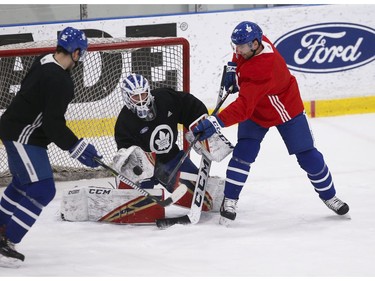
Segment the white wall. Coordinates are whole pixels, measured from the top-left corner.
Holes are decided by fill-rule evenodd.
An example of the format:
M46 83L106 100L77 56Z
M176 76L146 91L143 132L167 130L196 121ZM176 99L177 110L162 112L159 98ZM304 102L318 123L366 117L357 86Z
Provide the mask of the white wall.
M242 4L244 5L232 4L221 5L219 4L187 4L174 4L160 4L161 1L155 1L160 3L151 4L115 4L111 3L97 4L0 4L0 25L40 23L45 22L90 19L98 19L120 17L131 17L138 16L155 15L202 12L226 10L259 8L270 7L275 5L259 4Z
M374 30L375 24L375 5L324 5L320 6L289 7L229 12L179 15L108 20L104 21L90 21L21 26L0 28L0 35L19 33L32 32L35 41L53 39L57 31L69 25L79 28L85 28L100 29L108 33L113 37L125 37L125 26L167 23L177 23L177 36L187 38L191 46L191 92L203 100L209 107L213 107L219 86L222 67L231 57L230 36L233 29L239 22L246 20L257 22L263 30L265 35L274 41L292 31L306 26L323 23L332 22L359 24L367 27L373 35L372 40L375 36ZM329 99L375 95L375 78L374 47L371 63L349 70L331 73L307 73L292 71L299 82L301 93L304 100Z

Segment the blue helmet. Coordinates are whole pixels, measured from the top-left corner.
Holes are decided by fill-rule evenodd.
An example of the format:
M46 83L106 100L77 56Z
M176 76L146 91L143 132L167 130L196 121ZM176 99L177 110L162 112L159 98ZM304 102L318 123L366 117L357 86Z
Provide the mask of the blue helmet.
M84 55L88 47L88 41L86 36L84 32L74 28L70 27L67 27L59 33L57 45L63 47L66 51L70 53L70 54L74 52L75 50L80 49L79 57L80 55L81 59Z
M232 33L231 38L232 43L236 45L240 45L244 44L249 43L251 44L254 40L258 40L259 44L262 42L262 37L263 33L260 27L256 24L252 22L247 21L243 21L236 26Z
M150 91L150 87L147 79L142 76L143 75L133 73L125 78L121 86L122 92L126 107L136 114L139 118L148 120L153 120L156 116L155 108L154 103L154 98ZM148 94L146 96L142 96L143 92Z

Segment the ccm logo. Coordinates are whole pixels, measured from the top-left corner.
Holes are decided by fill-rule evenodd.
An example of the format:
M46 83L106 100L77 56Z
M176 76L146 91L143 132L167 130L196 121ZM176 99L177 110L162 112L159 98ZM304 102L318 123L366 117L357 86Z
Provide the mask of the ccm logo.
M210 165L211 167L211 163L205 159L203 161L203 165L202 169L199 170L199 174L198 183L196 188L198 189L196 195L194 199L194 204L199 207L203 204L204 196L204 191L206 183L207 179L208 180Z
M110 194L111 192L111 190L97 189L89 189L89 193L92 194L104 194L102 195L106 194Z
M282 36L275 41L275 46L284 58L287 64L289 69L302 72L319 73L325 73L343 71L359 67L372 62L375 58L375 30L369 27L350 23L323 23L321 24L307 26L290 32Z

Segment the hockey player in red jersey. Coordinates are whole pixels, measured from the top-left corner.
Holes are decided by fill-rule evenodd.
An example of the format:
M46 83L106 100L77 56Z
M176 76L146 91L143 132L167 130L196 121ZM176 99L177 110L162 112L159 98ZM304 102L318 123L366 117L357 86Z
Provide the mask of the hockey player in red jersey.
M284 60L268 38L264 36L260 27L253 22L245 21L238 24L233 31L231 38L235 51L232 61L228 63L225 85L226 90L231 89L233 93L239 92L237 99L229 105L221 112L204 120L193 130L194 134L200 134L200 140L206 139L222 127L226 127L238 123L238 140L227 168L224 198L220 211L221 215L220 223L227 225L235 219L237 202L241 191L247 179L251 165L255 160L260 149L260 144L270 127L276 126L284 141L290 155L294 154L301 168L306 172L309 179L319 196L326 205L338 215L345 215L349 210L348 205L335 196L336 192L330 172L320 152L315 148L313 136L310 130L296 79L289 71Z

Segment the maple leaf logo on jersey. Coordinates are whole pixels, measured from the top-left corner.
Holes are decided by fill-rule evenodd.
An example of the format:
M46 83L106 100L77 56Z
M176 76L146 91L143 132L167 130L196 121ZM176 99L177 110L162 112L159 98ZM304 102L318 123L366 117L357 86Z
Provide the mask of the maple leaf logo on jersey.
M149 142L151 152L155 152L157 154L163 154L168 153L171 149L173 145L173 140L175 139L173 131L169 125L165 124L162 124L158 126L152 131L150 139L150 144Z
M159 134L159 139L156 139L155 142L157 144L158 148L158 150L163 150L169 147L170 145L170 135L169 133L165 133L162 131L160 131Z

